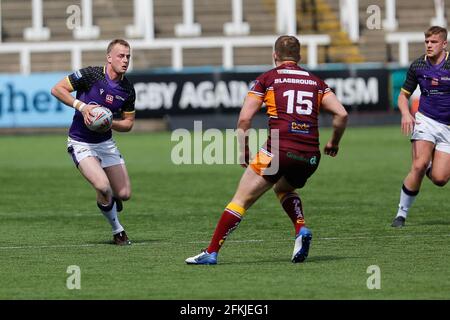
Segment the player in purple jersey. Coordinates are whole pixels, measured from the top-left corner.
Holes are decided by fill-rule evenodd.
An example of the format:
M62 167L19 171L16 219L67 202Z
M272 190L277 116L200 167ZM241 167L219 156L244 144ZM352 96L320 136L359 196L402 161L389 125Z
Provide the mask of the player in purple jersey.
M69 131L68 144L68 151L80 172L94 188L97 194L97 205L112 227L113 240L116 245L127 245L131 244L123 227L120 223L117 214L123 209L122 202L128 200L131 195L131 184L124 160L112 138L112 129L121 132L127 132L132 129L135 117L134 103L135 99L134 87L125 76L130 60L130 45L125 40L117 39L110 42L107 49L107 62L105 67L89 67L78 70L60 81L52 88L51 93L58 99L75 110L72 124ZM103 133L91 131L85 124L91 124L92 110L100 105L109 109L115 114L121 114L121 119L113 120L111 129ZM70 94L76 90L76 99Z
M335 95L322 80L298 66L300 59L300 44L297 38L292 36L281 36L276 41L273 56L276 67L258 77L249 92L239 115L238 130L241 134L238 138L241 144L245 144L245 134L251 127L252 120L265 102L269 119L270 134L266 143L250 163L243 164L246 168L234 196L225 209L217 225L208 247L202 253L184 260L188 264L216 264L219 250L230 233L238 227L246 212L266 191L272 188L293 224L295 233L294 248L291 260L294 263L302 262L307 258L313 233L305 225L304 214L300 197L295 189L303 187L309 178L316 170L320 161L318 119L319 109L331 113L333 117L333 130L331 138L324 148L325 154L335 157L339 149L339 143L346 127L347 119L347 112Z
M447 42L447 29L437 26L432 26L425 33L425 47L426 53L412 63L409 69L398 99L398 105L402 115L401 124L402 132L406 135L411 134L412 148L412 165L409 173L403 181L397 215L392 223L392 227L404 227L409 210L419 191L424 176L427 175L436 186L445 186L450 178L450 63L449 54L446 50ZM418 110L414 117L410 112L408 101L418 84L421 92Z

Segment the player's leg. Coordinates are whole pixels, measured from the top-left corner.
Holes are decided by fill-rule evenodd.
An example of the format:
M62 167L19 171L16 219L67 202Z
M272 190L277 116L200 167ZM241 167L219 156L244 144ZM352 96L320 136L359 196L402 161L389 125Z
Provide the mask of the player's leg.
M445 186L450 179L450 146L447 152L441 151L436 148L433 158L433 164L430 172L430 176L431 180L435 185L440 186Z
M93 186L97 193L97 204L100 210L110 224L112 228L113 237L116 238L118 234L124 231L123 227L120 223L117 214L116 206L112 198L113 192L109 180L98 159L94 157L87 157L80 161L78 167L81 173L86 179ZM116 242L118 244L122 244Z
M428 173L428 176L435 185L440 186L445 186L450 178L450 126L445 125L440 123L435 123L436 129L436 144L435 151L433 157L432 165Z
M419 191L422 181L432 157L435 146L434 142L423 140L416 140L412 142L412 163L411 168L403 183L401 190L397 214L392 224L393 227L402 227L405 223L409 209L412 205Z
M301 199L299 195L296 191L296 188L289 184L289 183L284 176L274 185L273 189L276 195L279 200L282 207L291 220L294 226L295 230L296 236L300 230L305 224L303 209Z
M117 208L118 212L122 211L122 201L126 201L130 199L131 195L131 185L130 180L127 169L124 163L119 164L104 168L104 169L109 180L112 188L114 200L115 200L117 204Z
M412 192L418 192L420 188L421 184L427 168L432 158L433 153L435 146L434 142L422 140L417 140L412 142L412 163L410 171L404 180L404 184L406 188Z
M103 168L105 172L111 185L113 196L113 201L115 204L116 212L116 216L115 218L118 222L117 212L121 212L123 208L122 201L126 201L130 199L131 195L131 185L130 181L126 167L124 163L122 163ZM113 235L113 239L116 244L121 245L130 245L131 243L126 232L122 226L122 231Z
M237 189L233 197L231 202L235 203L240 206L246 210L255 203L257 199L273 186L273 184L263 177L259 175L251 168L247 167L240 181Z
M255 172L251 167L247 167L241 179L234 196L231 201L226 207L219 220L209 245L205 251L196 256L186 259L186 263L191 264L217 264L217 255L221 247L226 239L233 230L237 228L243 217L247 209L263 194L273 186L273 184Z
M294 225L295 231L294 249L291 260L295 263L302 262L307 258L312 238L312 233L305 225L303 208L301 200L295 189L304 187L309 177L317 170L321 158L320 152L302 153L294 151L281 156L280 164L283 164L284 172L283 176L274 186L274 191L277 195L283 208L290 218Z
M295 236L294 247L291 261L295 263L302 262L307 258L312 238L312 233L305 225L304 215L301 200L298 194L295 190L296 188L291 185L285 177L283 177L274 185L273 189L279 200L283 208L293 223L295 230Z
M272 187L272 183L268 181L248 167L245 171L241 179L237 189L230 203L226 207L217 225L214 233L207 250L209 252L218 252L229 234L235 229L236 229L244 216L248 208L263 194Z
M119 151L113 139L111 139L102 143L97 149L97 153L101 160L101 164L106 175L110 183L112 191L112 201L114 212L114 218L119 224L119 220L117 216L117 212L122 210L122 200L129 200L131 193L130 180L126 169L124 160ZM121 227L121 231L114 234L113 239L116 244L121 245L127 245L131 244L123 227Z
M108 178L100 164L99 160L96 157L90 156L81 160L78 165L78 169L83 176L93 187L97 193L97 202L103 205L107 205L110 204L112 197L112 190Z

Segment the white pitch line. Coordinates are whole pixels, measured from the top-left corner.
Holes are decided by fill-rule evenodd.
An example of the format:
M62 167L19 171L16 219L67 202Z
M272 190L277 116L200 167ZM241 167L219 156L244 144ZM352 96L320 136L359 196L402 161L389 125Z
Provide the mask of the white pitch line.
M389 238L395 239L406 238L429 237L450 237L450 234L423 234L419 235L403 235L369 236L345 237L329 237L317 238L313 241L341 241L364 240L369 240ZM101 243L97 244L84 244L62 245L53 245L31 246L8 246L0 247L0 250L25 249L38 249L71 248L96 247L99 246L110 246L113 244L105 243ZM256 239L240 240L231 240L231 239L226 242L229 243L247 243L264 242L269 240ZM170 243L167 241L153 241L149 242L137 242L132 244L132 246L139 246L163 243ZM186 242L186 244L207 244L210 240L206 240L202 241L194 241ZM289 242L294 239L280 239L278 240L270 240L270 242Z
M92 247L108 245L108 246L113 244L111 243L101 243L97 244L83 244L63 245L53 245L33 246L14 246L0 247L0 251L2 249L8 250L9 249L35 249L56 248L64 248L85 247ZM147 245L151 243L149 242L141 242L139 243L133 243L133 246L140 245Z

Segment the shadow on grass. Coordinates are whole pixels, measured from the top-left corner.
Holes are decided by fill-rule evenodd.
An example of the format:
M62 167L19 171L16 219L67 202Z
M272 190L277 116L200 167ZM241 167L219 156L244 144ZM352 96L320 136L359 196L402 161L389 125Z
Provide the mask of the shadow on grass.
M232 259L228 257L227 262L218 262L222 265L245 264L253 264L276 263L283 263L281 264L288 263L293 264L288 257L278 258L274 257L273 259L267 259L261 260L255 259L251 261L229 261ZM314 256L308 257L304 263L296 263L299 265L306 263L319 263L324 262L342 260L353 259L357 257L349 257L337 256L325 255L323 256Z
M328 255L324 255L322 256L312 256L307 258L306 263L314 263L319 262L317 263L324 262L341 260L353 259L357 257L336 256Z
M149 245L153 243L157 243L166 242L165 240L161 239L130 239L131 243L131 247L133 245ZM98 245L112 245L117 246L113 241L111 238L110 240L100 241L90 241L86 242L87 244Z

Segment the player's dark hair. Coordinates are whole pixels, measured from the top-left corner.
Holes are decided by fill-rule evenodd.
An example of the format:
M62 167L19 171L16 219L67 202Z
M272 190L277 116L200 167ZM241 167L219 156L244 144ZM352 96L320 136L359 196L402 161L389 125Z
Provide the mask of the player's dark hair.
M447 39L447 31L445 28L438 26L432 26L423 34L425 34L425 38L427 38L433 35L440 35L443 40L446 41Z
M125 40L121 39L113 39L109 44L107 48L107 54L109 54L114 46L117 44L123 45L124 46L130 48L130 47L129 43Z
M278 38L275 43L275 52L278 57L279 61L292 61L299 62L301 58L300 53L300 43L297 38L293 36L283 35Z

